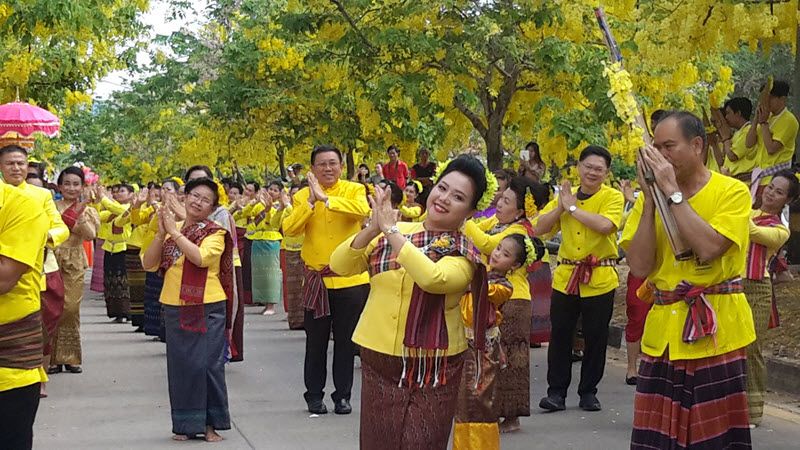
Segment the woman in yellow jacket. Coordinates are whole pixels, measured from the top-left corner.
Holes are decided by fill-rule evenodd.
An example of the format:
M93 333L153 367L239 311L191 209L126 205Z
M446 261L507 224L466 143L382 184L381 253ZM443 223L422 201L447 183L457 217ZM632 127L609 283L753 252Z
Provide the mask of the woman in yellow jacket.
M500 429L504 432L519 430L519 416L530 416L530 367L529 344L531 321L531 297L527 271L527 267L520 267L509 274L508 278L514 288L510 300L501 306L501 312L506 319L501 325L500 330L502 346L508 355L508 366L499 372L497 399L495 403L499 416L505 418ZM471 239L482 254L488 256L506 236L517 234L529 236L531 228L527 219L524 202L529 182L521 176L511 180L507 188L497 200L495 215L480 222L468 221L465 225L464 233Z
M784 171L775 175L762 192L760 209L752 210L750 224L750 243L747 259L746 271L743 281L745 294L752 311L756 333L756 341L747 346L747 390L750 424L754 426L760 425L763 413L764 396L766 389L766 368L761 348L761 340L768 329L772 310L773 289L769 270L770 262L777 252L789 239L789 230L782 222L780 216L785 206L798 198L800 194L800 183L793 172Z
M457 231L466 219L490 202L497 182L487 184L488 175L482 163L472 156L463 155L444 165L428 201L428 215L424 222L397 222L397 212L391 208L390 189L376 189L372 218L366 228L337 247L330 259L330 268L343 277L370 271L370 294L353 336L353 341L361 347L362 377L360 440L362 449L446 448L451 430L467 344L459 304L471 281L480 255L463 235Z

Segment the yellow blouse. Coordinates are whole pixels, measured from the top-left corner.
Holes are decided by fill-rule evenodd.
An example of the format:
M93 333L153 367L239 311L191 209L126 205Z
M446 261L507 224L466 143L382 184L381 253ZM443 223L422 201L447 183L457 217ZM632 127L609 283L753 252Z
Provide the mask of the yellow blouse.
M660 218L656 217L656 255L655 270L646 278L660 290L673 291L682 280L698 286L712 286L729 279L741 276L745 271L745 262L749 244L750 194L745 184L735 179L711 171L711 179L702 189L688 200L688 205L716 231L734 243L722 256L708 263L702 264L696 260L677 261L672 251ZM641 345L644 353L656 357L663 355L667 349L671 360L703 358L718 355L741 348L754 341L755 337L752 314L744 294L706 295L716 313L718 330L714 337L707 337L691 344L682 341L682 332L688 311L688 305L682 301L667 305L653 305L647 317ZM627 249L638 227L642 213L644 196L639 196L622 235L620 245Z
M283 237L280 232L281 222L284 215L284 210L277 210L274 205L265 215L263 219L258 222L258 217L265 209L265 205L259 201L250 207L244 209L247 211L248 223L246 238L252 240L261 240L280 241Z
M213 303L225 301L227 298L219 278L220 262L225 246L225 230L220 230L204 238L199 247L202 260L201 267L208 268L204 297L204 303ZM183 267L186 256L182 255L176 261L166 272L164 276L164 283L160 298L162 304L174 306L184 306L180 298L180 288L182 283ZM154 272L158 270L158 266L153 267L145 267L146 271Z
M121 204L109 198L103 197L100 203L103 209L99 213L101 223L100 234L105 240L102 247L105 251L112 253L117 253L127 251L127 242L132 232L132 228L127 212L131 205L127 204ZM121 233L113 233L112 221L114 226L121 228Z
M774 256L777 252L788 240L790 236L790 231L785 225L781 224L769 227L765 226L756 226L753 219L764 214L762 210L753 210L750 215L749 230L750 239L753 243L764 245L767 250L767 261ZM769 279L768 267L765 267L765 277Z
M283 229L286 236L304 236L301 256L305 264L315 270L320 270L330 263L332 254L339 244L360 231L362 223L370 214L370 208L368 204L364 185L339 179L336 184L325 190L328 200L327 205L319 200L312 206L308 201L311 192L307 187L300 190L293 197L293 207L283 220ZM340 289L369 283L369 276L363 269L362 272L338 277L324 277L324 283L328 289Z
M460 300L472 279L475 266L465 257L446 256L435 263L411 243L407 242L397 253L396 262L401 265L400 269L384 271L369 278L371 287L368 299L353 336L354 342L373 351L395 356L402 356L406 323L414 282L427 292L446 295L445 304L445 316L448 332L449 345L448 354L453 355L463 352L467 347L463 322L460 309ZM350 245L356 236L352 236L337 247L331 255L330 264L332 270L343 277L359 276L367 270L368 260L380 237L375 239L363 249L353 249ZM402 234L411 234L425 230L422 222L401 222L396 225Z
M13 186L0 182L0 255L24 264L30 268L9 292L0 295L0 324L6 324L20 319L40 310L40 295L41 275L43 267L43 255L50 222L40 203ZM19 369L0 367L0 392L47 381L47 377L43 369Z
M511 298L513 291L506 286L494 283L490 283L488 286L487 296L489 301L496 306L496 319L495 324L498 325L502 322L502 315L499 310L500 306ZM466 328L473 328L473 295L469 292L462 297L460 306L462 319Z
M561 229L562 235L562 243L559 248L558 260L567 259L579 262L592 254L600 260L619 257L616 233L602 234L590 229L567 212L561 214L560 219L547 235L553 235ZM587 199L577 201L576 206L581 209L608 218L618 229L621 222L624 203L623 193L603 184L600 190ZM615 266L601 266L593 268L590 283L578 286L582 297L598 296L619 287L619 279ZM563 293L567 291L567 285L575 266L571 265L559 264L554 271L553 280L553 289ZM539 217L557 208L558 200L557 196L543 208ZM575 187L572 192L577 192L580 187Z
M529 235L526 229L523 225L516 223L510 225L502 231L493 235L487 233L499 223L495 215L479 222L472 220L467 221L464 228L464 233L475 245L478 250L487 258L491 253L504 238L509 235L514 234ZM521 267L508 275L508 279L512 284L513 288L512 298L516 300L531 300L531 296L526 267Z

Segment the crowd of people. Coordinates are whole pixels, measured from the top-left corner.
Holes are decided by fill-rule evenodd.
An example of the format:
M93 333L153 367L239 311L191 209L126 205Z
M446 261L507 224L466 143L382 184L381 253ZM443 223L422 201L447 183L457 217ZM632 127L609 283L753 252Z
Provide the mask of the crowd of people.
M388 161L374 168L361 164L350 181L342 178L344 160L338 148L321 144L310 152L308 173L300 163L289 167L286 180L245 180L239 175L217 180L209 166L191 166L182 176L147 184L89 184L80 166L63 168L50 191L38 164L31 163L26 149L12 144L0 148L0 439L9 448L31 448L35 415L49 375L82 373L80 315L84 275L92 267L90 289L103 293L108 318L166 343L173 439L219 441L231 426L224 365L244 360L244 306L263 305L262 315L274 315L282 302L291 330L305 330L304 375L306 409L313 414L327 414L328 345L333 340L333 407L335 414L350 414L355 356L362 360L360 440L362 449L446 448L451 434L454 449L499 449L501 433L520 430L519 418L531 415L530 347L547 342L547 391L538 405L550 413L566 409L578 334L583 338L577 406L586 411L601 411L597 388L604 374L609 325L620 280L616 266L625 258L630 269L627 281L628 384L636 385L631 448L750 448L750 429L761 422L766 371L759 341L774 314L771 278L779 267L780 250L789 238L784 209L800 195L800 182L790 167L799 123L785 107L788 85L776 80L767 102L754 110L748 99L734 98L725 104L714 135L708 135L701 119L686 111L658 111L652 118L653 145L642 150L637 166L638 191L625 179L617 190L609 185L613 157L603 146L587 145L576 161L580 185L551 184L537 143L527 144L518 168L490 172L479 158L468 154L437 163L423 147L410 170L394 145L386 150ZM665 226L654 192L664 194L675 229ZM561 235L554 270L544 242ZM670 236L680 234L692 255L675 254Z

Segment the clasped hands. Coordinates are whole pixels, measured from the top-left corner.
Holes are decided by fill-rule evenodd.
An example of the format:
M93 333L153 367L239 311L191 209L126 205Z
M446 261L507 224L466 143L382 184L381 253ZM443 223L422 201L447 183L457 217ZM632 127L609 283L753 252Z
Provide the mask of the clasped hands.
M313 205L318 201L325 203L328 201L328 197L325 193L323 189L315 175L311 171L307 175L306 179L308 183L310 193L308 201Z
M376 236L380 233L388 233L392 227L396 226L399 218L399 211L392 208L391 201L391 187L382 188L376 185L374 195L370 195L369 200L371 208L371 216L366 228Z

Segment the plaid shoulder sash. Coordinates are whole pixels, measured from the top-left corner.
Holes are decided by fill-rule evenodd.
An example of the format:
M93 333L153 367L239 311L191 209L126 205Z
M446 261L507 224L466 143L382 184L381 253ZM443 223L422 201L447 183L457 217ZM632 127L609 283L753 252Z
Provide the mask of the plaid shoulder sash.
M746 264L746 278L753 280L762 280L767 266L767 258L768 250L766 246L750 241ZM773 227L781 224L780 216L775 215L761 215L752 219L756 226Z
M449 342L447 326L445 318L445 295L426 292L415 283L412 292L403 341L403 369L398 386L405 384L410 387L415 384L421 387L428 385L435 387L446 384L446 370ZM405 236L408 241L435 263L445 256L463 256L482 267L480 253L463 234L456 232L432 232L425 230ZM391 246L386 237L382 237L369 257L368 270L372 276L387 271L402 268L396 260L397 253ZM480 278L476 271L476 279ZM485 285L485 275L483 279Z

